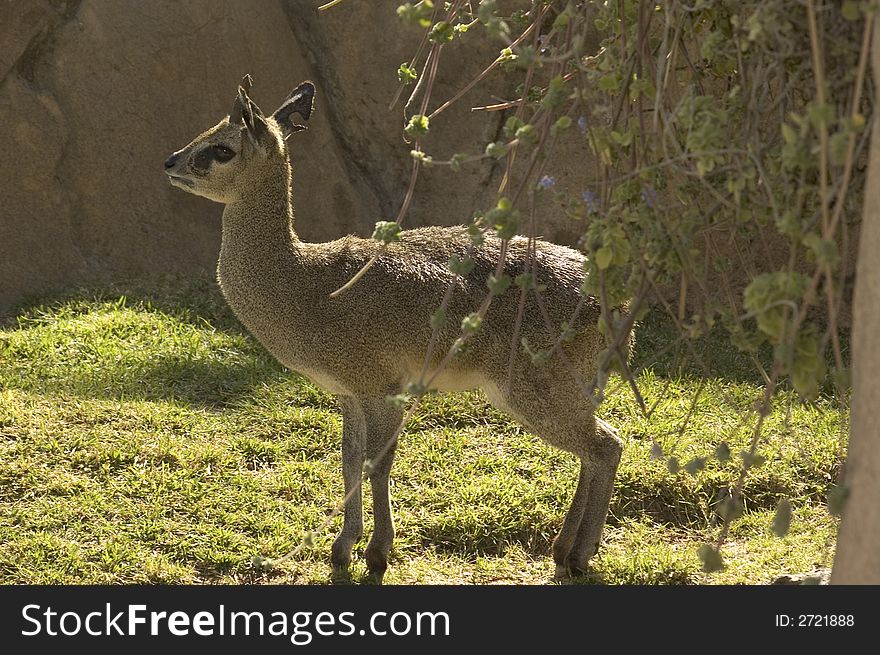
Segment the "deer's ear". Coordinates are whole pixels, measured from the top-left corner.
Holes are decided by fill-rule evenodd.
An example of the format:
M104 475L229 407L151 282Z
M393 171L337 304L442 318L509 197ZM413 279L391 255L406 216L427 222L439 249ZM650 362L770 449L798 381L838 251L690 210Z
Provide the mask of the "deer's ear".
M269 129L266 120L258 106L250 99L249 94L253 81L250 75L245 75L240 83L229 119L230 124L237 123L243 124L247 139L254 145L266 140L269 135Z
M239 87L239 100L242 106L242 118L247 136L254 145L264 142L269 136L269 129L265 119L258 106L244 93L242 93L242 87Z
M315 93L315 86L311 81L306 81L297 86L288 96L282 105L274 112L273 117L281 129L285 139L295 132L307 129L306 125L295 123L292 115L297 114L306 121L310 118L313 108Z
M241 80L236 97L234 101L232 110L230 113L230 123L237 123L243 121L243 114L242 95L248 96L247 95L253 83L253 81L250 75L246 74Z

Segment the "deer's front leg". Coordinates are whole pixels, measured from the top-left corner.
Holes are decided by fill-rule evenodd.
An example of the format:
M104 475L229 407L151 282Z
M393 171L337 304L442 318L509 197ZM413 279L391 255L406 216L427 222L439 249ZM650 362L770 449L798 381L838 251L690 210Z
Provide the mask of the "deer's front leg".
M342 464L346 501L344 509L344 521L342 530L332 545L331 562L334 572L339 573L347 571L351 561L352 546L363 536L362 490L361 485L365 446L366 426L363 409L359 400L351 397L340 397L343 419L342 442Z

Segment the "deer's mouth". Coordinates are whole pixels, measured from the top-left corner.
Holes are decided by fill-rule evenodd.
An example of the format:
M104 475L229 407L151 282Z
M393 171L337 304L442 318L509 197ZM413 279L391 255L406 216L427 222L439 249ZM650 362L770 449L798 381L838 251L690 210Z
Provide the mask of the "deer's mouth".
M194 188L194 182L190 179L186 177L168 172L167 174L170 182L173 186L175 186L186 189L190 189Z

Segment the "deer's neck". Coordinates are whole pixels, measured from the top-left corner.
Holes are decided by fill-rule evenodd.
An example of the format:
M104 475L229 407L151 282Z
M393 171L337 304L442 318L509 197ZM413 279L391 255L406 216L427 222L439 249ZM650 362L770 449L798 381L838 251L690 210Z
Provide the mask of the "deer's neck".
M299 242L293 226L293 212L290 190L291 170L288 161L280 162L266 162L265 168L244 197L238 202L226 205L223 213L222 228L221 261L238 261L250 259L255 263L264 262L281 253L291 253Z
M255 178L253 186L241 201L227 205L223 213L221 249L217 273L222 290L233 311L253 330L259 330L258 322L272 304L263 301L285 295L296 278L296 272L301 261L300 242L293 229L293 213L290 190L290 166L286 159L282 162L268 162L263 174Z

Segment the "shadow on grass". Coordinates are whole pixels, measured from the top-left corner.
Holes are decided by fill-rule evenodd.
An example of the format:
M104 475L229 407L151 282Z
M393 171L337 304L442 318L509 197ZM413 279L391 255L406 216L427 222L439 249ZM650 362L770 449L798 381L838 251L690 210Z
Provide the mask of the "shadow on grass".
M677 328L671 317L659 307L655 307L637 326L631 363L631 370L651 369L657 377L690 379L719 378L734 382L741 382L763 387L765 381L758 364L767 372L771 371L773 360L773 349L769 343L763 343L753 355L740 349L731 342L731 336L724 327L718 324L708 333L686 341L681 339ZM850 361L850 336L847 330L840 330L839 335L844 363ZM836 393L830 373L820 386L821 393L831 395ZM829 348L826 354L826 364L829 371L834 369L834 360ZM787 380L783 379L780 386L787 389L790 385Z
M177 401L194 407L220 409L252 396L254 388L295 378L295 374L286 371L266 356L249 356L238 362L219 359L194 359L164 355L134 366L115 364L92 367L89 371L77 370L63 377L36 377L16 386L14 381L7 384L7 388L18 388L50 395L65 395L104 400Z
M113 400L173 400L197 407L220 408L247 397L259 385L276 383L294 377L252 338L248 337L244 347L218 357L211 353L160 353L146 360L134 361L110 354L92 366L63 365L63 374L35 366L18 380L13 376L5 382L7 387L25 389L47 394L59 394ZM216 283L205 277L184 280L160 279L153 287L147 282L73 291L18 309L16 320L5 320L5 327L15 329L17 320L51 321L54 314L61 314L67 318L92 313L97 306L108 303L119 303L126 308L147 313L161 314L188 326L238 337L248 334L227 307Z
M193 406L214 409L219 409L252 396L254 388L260 385L275 383L287 379L292 375L270 361L256 361L249 357L243 361L235 362L220 359L196 360L171 356L160 356L148 363L133 369L124 367L103 367L98 371L89 375L88 379L72 380L70 392L82 395L86 392L90 397L104 399L167 400L180 402Z
M187 276L164 275L149 279L135 279L97 286L78 287L50 295L31 297L0 316L0 328L14 328L19 316L32 316L67 306L81 313L87 313L97 304L116 301L125 297L127 306L133 307L142 306L147 310L160 312L197 327L204 327L206 321L217 330L235 333L245 333L244 329L226 304L216 280L207 274Z
M595 568L591 565L586 572L579 572L567 578L558 581L561 585L583 586L604 585L608 584L623 585L690 585L696 583L693 572L681 565L666 566L632 567L622 569L618 567L611 571L605 571L601 562L601 548L599 558L599 564Z
M480 530L476 533L465 534L459 526L441 522L426 523L419 528L419 540L424 548L432 548L441 553L473 558L478 557L501 557L512 547L516 547L534 556L550 556L552 541L562 522L562 515L558 521L545 521L536 523L523 521L517 525L504 528L497 528L489 521L469 526L472 530Z

